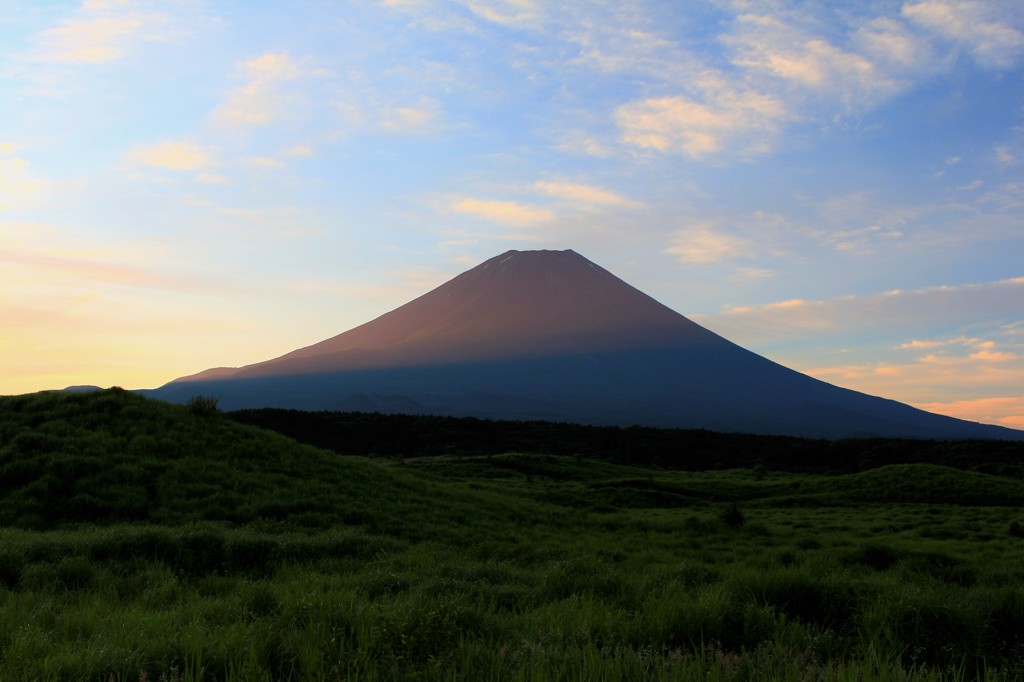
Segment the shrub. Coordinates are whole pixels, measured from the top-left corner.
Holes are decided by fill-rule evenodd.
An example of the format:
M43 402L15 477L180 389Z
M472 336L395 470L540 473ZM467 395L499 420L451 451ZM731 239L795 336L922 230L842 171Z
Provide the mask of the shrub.
M782 568L766 571L742 571L729 578L729 585L736 593L748 595L754 604L773 607L787 616L803 623L810 623L822 628L842 629L852 622L857 603L857 596L853 589L846 585L820 576L810 569Z
M192 414L199 416L211 416L219 413L219 398L213 396L195 395L188 399L186 405Z
M382 614L379 623L371 629L371 648L373 654L396 662L403 661L421 662L433 659L438 661L445 660L458 646L463 631L470 628L473 615L452 596L423 602L409 602L398 604Z
M1007 588L988 596L983 602L983 611L986 621L985 636L989 640L986 644L990 649L1003 655L1013 656L1015 654L1019 655L1024 648L1024 591L1018 588Z
M241 610L244 619L251 620L274 615L280 611L281 605L271 586L262 582L246 586L241 597Z
M410 581L404 576L394 572L377 569L375 572L361 581L361 587L370 599L376 600L382 597L395 595L407 591L410 586Z
M744 515L735 502L732 502L720 512L720 520L726 525L730 527L737 527L741 525L745 522L745 517Z
M937 552L918 552L905 559L903 564L908 572L922 574L943 582L965 586L971 586L976 582L977 576L976 569L958 558Z
M226 558L226 563L230 571L268 576L272 574L275 567L278 543L266 538L244 536L231 538L226 544L225 550Z
M100 576L96 568L87 558L79 556L65 557L58 563L54 571L57 584L65 590L70 591L88 590L94 586Z
M19 583L24 564L24 559L17 554L8 551L4 551L0 553L0 586L9 589L14 589Z
M847 563L867 566L879 571L888 569L902 557L902 553L894 547L881 543L868 543L851 552L847 558Z

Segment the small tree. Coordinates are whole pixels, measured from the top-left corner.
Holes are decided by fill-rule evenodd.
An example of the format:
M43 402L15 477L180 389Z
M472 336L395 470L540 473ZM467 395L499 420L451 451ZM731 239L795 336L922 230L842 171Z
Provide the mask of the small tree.
M191 412L198 416L211 416L219 413L218 402L219 404L219 398L215 396L194 395L185 404Z

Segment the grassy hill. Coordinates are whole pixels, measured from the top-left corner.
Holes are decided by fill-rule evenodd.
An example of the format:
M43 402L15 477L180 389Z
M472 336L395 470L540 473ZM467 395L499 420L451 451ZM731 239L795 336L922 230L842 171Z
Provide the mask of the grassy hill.
M0 398L0 679L233 679L751 679L1019 679L1024 673L1024 480L930 463L897 463L841 474L785 469L760 455L743 468L679 468L653 467L625 445L617 458L570 451L517 453L500 447L452 448L440 456L412 456L370 459L319 449L219 413L209 401L173 406L115 389L92 393L52 393ZM382 444L410 437L393 424L378 431ZM480 437L490 425L470 436L448 422L449 443ZM744 441L762 455L781 443ZM887 445L871 441L873 457ZM968 458L985 465L980 450ZM638 433L639 445L656 436ZM703 434L705 446L721 436Z

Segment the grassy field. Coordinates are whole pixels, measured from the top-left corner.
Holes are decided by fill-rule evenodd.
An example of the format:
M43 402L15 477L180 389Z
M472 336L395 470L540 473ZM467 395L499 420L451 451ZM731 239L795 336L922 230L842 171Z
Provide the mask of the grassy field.
M765 460L748 467L698 470L638 465L570 454L508 453L372 459L340 455L233 421L204 403L175 407L112 389L94 394L41 394L0 399L0 680L409 680L939 680L1015 680L1024 677L1024 484L1018 477L923 463L885 464L840 474L781 471Z

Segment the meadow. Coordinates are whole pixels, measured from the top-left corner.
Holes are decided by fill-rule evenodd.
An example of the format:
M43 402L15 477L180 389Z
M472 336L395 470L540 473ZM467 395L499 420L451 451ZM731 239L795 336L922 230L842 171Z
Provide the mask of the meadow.
M691 434L685 437L722 446L706 460L664 445L678 436L633 432L632 444L659 450L572 451L572 443L533 451L459 445L466 429L438 421L448 432L429 453L387 449L403 421L381 427L378 457L339 454L345 433L333 430L332 452L220 414L212 400L174 406L115 389L93 393L0 397L0 680L689 680L1015 680L1024 677L1024 484L1019 474L1020 445L836 443ZM597 431L603 444L632 434L625 430ZM920 462L921 447L953 455ZM370 452L373 429L352 450ZM835 452L852 452L846 465Z

